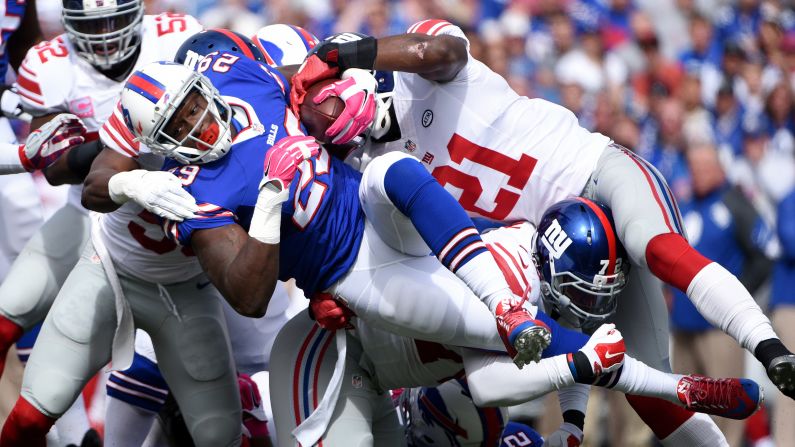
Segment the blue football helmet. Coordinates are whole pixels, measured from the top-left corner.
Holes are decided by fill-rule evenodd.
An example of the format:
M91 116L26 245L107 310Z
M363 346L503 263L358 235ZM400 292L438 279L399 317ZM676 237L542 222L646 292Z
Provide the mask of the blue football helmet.
M399 407L405 429L407 444L411 447L461 446L498 446L507 418L507 410L501 407L485 408L477 407L473 401L465 379L453 379L434 387L419 387L404 390L399 399Z
M547 210L541 218L532 244L534 250L533 261L538 271L541 284L541 293L547 312L553 315L558 314L574 327L596 327L616 311L617 296L625 286L629 268L626 252L616 234L611 211L605 205L580 197L559 201Z
M225 29L215 28L201 31L188 38L180 47L177 51L174 58L174 62L187 66L192 69L195 69L198 63L207 55L214 52L223 52L237 54L261 62L265 63L265 58L261 51L250 39L239 33Z
M65 31L77 54L97 68L107 70L125 61L135 54L141 43L142 34L141 27L144 11L142 0L63 0L62 21Z

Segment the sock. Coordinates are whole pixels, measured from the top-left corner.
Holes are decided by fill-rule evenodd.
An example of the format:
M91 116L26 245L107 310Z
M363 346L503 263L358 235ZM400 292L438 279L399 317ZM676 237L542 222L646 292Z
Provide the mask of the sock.
M586 411L589 394L591 387L583 384L576 384L560 389L558 393L560 408L565 421L573 424L583 430L583 422L579 418L580 414L584 420L584 415Z
M679 447L683 446L694 447L728 447L729 445L725 437L712 419L708 415L700 413L693 413L693 416L686 420L675 430L665 438L660 440L663 446L668 447Z
M0 434L0 445L7 447L46 447L46 436L56 419L45 415L28 402L25 398L20 397L8 417Z
M153 423L157 415L152 412L144 410L112 397L108 397L105 421L105 444L110 446L117 445L142 445L146 439Z
M23 328L0 314L0 375L1 377L4 370L7 353L11 346L21 338L23 334Z
M91 428L89 423L88 416L83 398L80 395L70 407L55 423L58 434L59 442L64 445L73 444L80 445L85 433Z
M415 158L401 158L392 164L386 171L383 183L386 195L399 211L409 218L422 238L443 265L458 276L494 312L503 296L511 296L509 287L495 260L484 244L472 221L458 203L425 169Z
M656 398L631 395L625 395L627 400L634 410L652 431L658 439L665 439L685 422L692 417L695 413L684 409L672 403Z
M659 398L664 399L675 404L680 405L677 395L677 385L681 375L665 373L649 367L642 362L633 358L628 355L625 355L623 367L615 373L618 373L612 383L609 387L613 389L627 394Z
M671 233L656 236L647 244L646 259L650 269L657 277L685 292L698 310L709 322L731 336L752 353L762 341L777 337L768 318L764 315L750 294L734 275L718 264L706 258L688 244L681 235Z

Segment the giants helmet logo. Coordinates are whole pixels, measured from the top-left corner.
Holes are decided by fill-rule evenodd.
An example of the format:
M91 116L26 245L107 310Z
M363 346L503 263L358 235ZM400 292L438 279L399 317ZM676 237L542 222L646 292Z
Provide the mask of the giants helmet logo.
M553 221L542 237L542 242L546 248L555 259L559 259L572 242L571 238L567 235L560 225L557 219L554 219Z

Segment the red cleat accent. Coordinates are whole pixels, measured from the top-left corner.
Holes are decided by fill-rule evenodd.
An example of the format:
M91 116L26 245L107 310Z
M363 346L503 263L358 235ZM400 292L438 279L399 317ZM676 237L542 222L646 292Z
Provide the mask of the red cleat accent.
M689 410L735 419L744 419L752 415L761 405L764 399L763 393L758 384L751 380L731 378L725 379L716 379L694 375L681 377L677 386L677 394L680 401Z

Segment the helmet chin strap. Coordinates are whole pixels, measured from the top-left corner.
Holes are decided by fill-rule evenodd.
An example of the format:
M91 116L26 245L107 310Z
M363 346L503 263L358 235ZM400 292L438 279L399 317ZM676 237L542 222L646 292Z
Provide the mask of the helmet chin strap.
M375 119L372 125L372 130L370 134L370 138L378 140L388 133L392 126L392 121L390 113L393 102L393 92L376 94L376 102L377 106Z

